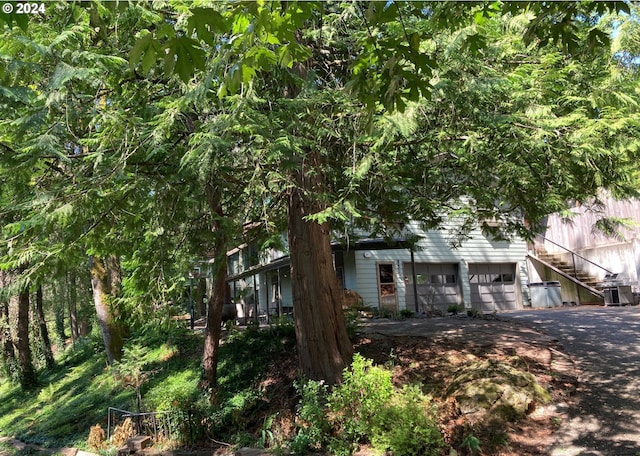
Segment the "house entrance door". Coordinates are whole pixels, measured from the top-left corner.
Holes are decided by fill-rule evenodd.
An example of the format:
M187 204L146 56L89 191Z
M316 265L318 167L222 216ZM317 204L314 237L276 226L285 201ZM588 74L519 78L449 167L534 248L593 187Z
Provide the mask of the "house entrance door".
M385 309L393 312L397 312L397 290L395 280L394 266L393 263L377 263L378 273L378 279L379 293L380 309Z

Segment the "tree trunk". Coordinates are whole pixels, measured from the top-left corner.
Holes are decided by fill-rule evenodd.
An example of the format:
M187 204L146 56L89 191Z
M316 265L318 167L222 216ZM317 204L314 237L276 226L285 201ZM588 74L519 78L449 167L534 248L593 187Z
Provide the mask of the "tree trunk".
M16 363L16 357L13 340L11 333L9 307L9 303L4 301L0 303L0 351L2 372L0 372L8 378L13 378L13 374ZM8 280L8 274L4 271L0 271L0 288L3 288L9 285Z
M22 389L26 390L34 388L37 384L36 373L33 364L29 336L29 321L30 299L29 289L27 288L19 293L18 300L17 344L18 355L19 377L20 384Z
M3 301L0 305L0 344L2 352L1 354L3 363L3 368L6 368L7 372L2 372L8 376L11 376L12 366L15 366L16 358L10 327L9 310L9 304Z
M310 190L317 191L323 188L322 178L318 164L319 158L317 152L311 152L307 158L307 164L315 168L311 173L301 167L296 176L297 187L291 190L289 198L288 219L288 230L291 265L291 280L297 345L301 371L308 379L323 380L330 384L335 384L341 382L343 369L350 364L353 353L352 344L348 336L342 307L343 301L343 292L335 275L330 240L330 229L328 223L320 224L304 218L322 210L324 206L308 197Z
M66 277L62 279L52 282L52 291L54 303L56 344L59 349L64 349L66 343L65 322L65 307L66 303L64 297L64 291L65 287L63 285L66 281Z
M41 285L37 287L36 296L36 310L40 332L40 336L42 340L46 366L48 368L52 368L55 366L55 362L54 358L47 326L43 308L43 294L42 287Z
M213 229L215 236L214 261L214 269L212 292L207 304L207 311L203 360L203 371L202 387L207 388L214 388L217 384L217 367L219 347L219 342L221 331L222 313L224 301L227 270L226 245L226 237L221 223L224 216L220 191L209 183L206 188L209 207L214 215L214 222ZM212 395L212 402L215 397Z
M70 320L71 338L74 343L78 340L79 336L78 323L77 304L77 300L76 277L75 271L71 271L68 276L68 296L69 300L68 303Z
M122 357L125 333L125 329L118 317L120 317L113 303L120 287L120 270L118 257L110 256L105 258L92 257L92 263L91 270L93 297L98 321L100 326L108 362L110 365L115 361L119 361Z

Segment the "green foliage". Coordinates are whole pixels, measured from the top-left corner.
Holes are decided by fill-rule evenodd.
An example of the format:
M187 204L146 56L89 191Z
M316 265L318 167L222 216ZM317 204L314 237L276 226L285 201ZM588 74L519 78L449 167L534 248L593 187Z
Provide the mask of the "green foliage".
M461 312L464 312L465 308L464 305L457 305L453 304L449 306L448 305L447 312L451 314L456 315Z
M372 312L373 316L379 318L392 318L396 315L395 314L394 312L386 308L374 308Z
M319 450L326 441L331 427L329 420L326 414L326 401L328 393L328 386L322 382L310 380L304 382L300 381L296 383L296 389L300 397L297 414L300 424L300 428L290 443L290 448L293 453L297 455L301 455L305 454L310 450Z
M415 313L411 310L406 308L399 310L399 316L404 319L409 318L413 318L414 314Z
M480 311L476 308L471 308L467 310L467 314L468 316L473 318L477 318L482 316L482 312Z
M345 322L347 328L347 332L351 341L356 341L358 336L359 327L360 319L360 315L358 309L354 308L349 308L344 310Z
M154 386L147 389L144 396L145 409L156 411L166 411L174 409L183 410L188 410L193 407L200 395L200 390L198 386L199 379L199 372L195 370L189 371L188 370L165 375L161 383L155 382Z
M276 336L291 338L295 340L295 328L293 320L290 316L283 315L285 316L279 317L277 316L271 317L270 327L269 330Z
M320 382L310 381L298 386L301 398L297 414L302 425L291 446L296 455L308 450L324 446L334 455L348 455L357 449L358 444L369 442L379 451L389 451L399 455L438 455L443 443L435 417L435 407L430 398L424 395L417 386L408 386L398 389L393 386L391 371L374 365L371 361L355 354L352 367L345 370L343 383L328 393L326 385Z
M0 386L0 428L5 432L11 434L24 441L55 447L74 446L86 439L89 423L97 423L102 421L107 407L112 406L124 408L132 397L131 392L123 390L114 380L110 372L104 369L103 355L86 348L71 354L72 348L69 348L61 366L41 377L42 388L26 395L19 392L18 387L5 383ZM77 416L82 416L83 420L78 420Z
M473 434L467 434L461 443L462 447L467 449L471 455L477 455L480 450L480 440Z

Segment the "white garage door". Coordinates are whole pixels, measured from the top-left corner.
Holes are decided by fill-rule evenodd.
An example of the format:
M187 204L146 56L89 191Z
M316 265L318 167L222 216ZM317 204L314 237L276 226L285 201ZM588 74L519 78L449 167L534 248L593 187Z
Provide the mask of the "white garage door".
M448 307L452 305L456 305L462 302L458 277L458 269L457 264L427 263L415 263L416 275L416 284L418 295L418 307L420 311L431 313L439 313L446 315ZM412 269L411 263L404 263L403 267L406 278L406 305L408 309L415 310L415 304Z
M516 296L516 265L509 263L480 263L469 265L469 278L471 290L471 302L473 307L484 312L489 312L514 309L518 308Z

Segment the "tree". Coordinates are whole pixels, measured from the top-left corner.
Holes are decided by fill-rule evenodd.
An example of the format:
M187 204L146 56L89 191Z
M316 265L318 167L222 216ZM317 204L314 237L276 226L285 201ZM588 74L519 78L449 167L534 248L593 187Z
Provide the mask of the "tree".
M19 292L17 299L17 306L18 310L17 321L17 339L16 344L18 357L19 377L19 381L22 389L26 390L34 388L37 383L37 378L35 369L33 364L29 333L30 295L28 287Z
M195 86L195 93L213 88L220 98L233 93L231 115L238 127L229 127L229 115L212 115L206 124L220 142L233 144L234 154L253 155L260 178L248 183L249 194L267 194L268 201L286 201L298 348L304 375L336 382L351 356L340 310L341 300L332 274L329 244L330 219L337 222L359 220L375 232L415 218L434 228L451 215L462 218L461 240L476 221L495 216L503 222L502 236L515 232L529 237L545 214L562 209L567 198L594 195L596 187L610 186L628 195L635 185L624 176L631 162L627 151L608 153L615 135L597 136L608 129L632 133L635 120L622 111L610 118L600 118L563 81L579 82L581 93L594 86L568 70L572 65L590 71L580 52L608 42L607 34L594 23L607 10L628 8L624 5L596 5L519 3L466 5L411 2L372 2L335 5L301 2L234 2L210 8L195 7L181 18L186 30L151 29L136 44L130 60L144 72L151 70L157 57L174 55L164 70ZM526 38L524 47L505 49L498 29L510 21L521 26L506 39ZM355 128L334 132L322 127L329 121L344 127L344 118L356 122ZM532 71L565 79L538 84L526 74ZM339 99L342 112L334 114L327 103ZM369 121L357 125L358 112L369 112ZM599 59L598 81L602 81L606 60ZM380 108L405 114L386 116ZM359 101L346 102L345 94L355 95ZM500 53L513 55L509 62Z
M124 298L137 303L153 301L171 287L150 286L152 273L170 279L200 243L211 247L218 264L205 344L205 386L214 385L226 248L243 239L242 222L259 222L262 240L288 226L298 347L304 375L337 383L351 353L341 312L341 295L333 275L329 241L332 230L355 224L380 235L399 228L410 219L423 220L428 227L437 227L450 215L462 219L461 240L472 223L494 216L504 222L504 233L530 234L543 215L562 207L567 197L592 195L598 186L608 186L627 194L635 185L624 172L632 165L633 150L617 140L636 137L634 112L628 106L583 96L607 80L607 59L599 53L591 63L580 51L601 48L607 37L596 20L608 10L627 8L621 3L601 9L600 4L374 2L337 4L318 2L220 2L210 8L173 2L161 11L135 4L120 10L95 2L89 10L69 4L32 32L32 41L12 30L6 53L15 57L2 98L10 119L3 123L3 147L14 152L3 160L3 177L15 168L21 172L15 201L27 201L7 224L17 253L49 252L35 266L63 261L71 245L84 255L122 258ZM181 252L175 268L155 245L159 240ZM38 198L32 192L29 182L37 182ZM84 51L70 54L62 51L80 47Z
M55 366L55 362L48 330L46 323L46 320L44 312L43 297L43 292L42 285L38 285L36 292L36 314L38 326L44 353L45 363L47 368L52 368Z
M0 364L2 368L1 374L9 379L13 379L15 372L16 358L13 340L11 330L9 311L9 303L8 299L2 299L0 302L0 345L1 353ZM7 272L0 270L0 287L4 289L8 284Z

